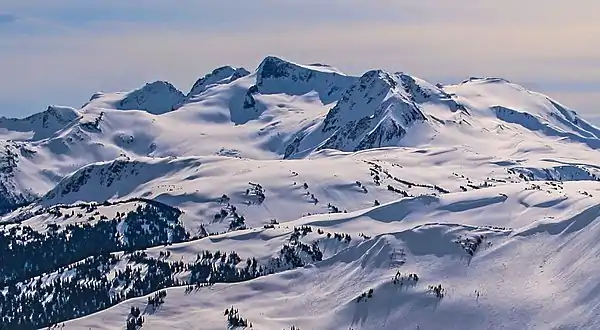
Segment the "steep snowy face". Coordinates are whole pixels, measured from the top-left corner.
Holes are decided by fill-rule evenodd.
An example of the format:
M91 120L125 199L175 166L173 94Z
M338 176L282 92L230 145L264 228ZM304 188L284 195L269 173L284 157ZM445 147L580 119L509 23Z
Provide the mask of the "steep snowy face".
M21 205L26 204L33 200L34 196L26 189L19 184L16 175L19 170L18 166L23 156L28 157L32 151L24 144L17 142L10 142L0 141L0 215L12 210Z
M345 91L336 105L328 112L321 125L317 128L313 128L309 134L299 133L295 140L288 145L284 157L288 157L295 153L308 149L320 150L329 148L344 151L356 151L372 148L396 145L407 133L407 129L417 122L424 122L428 120L416 101L423 102L430 98L439 99L440 91L436 89L436 93L426 92L415 83L414 79L400 74L393 74L380 70L374 70L366 73Z
M303 95L313 91L317 93L324 105L338 100L341 95L350 85L356 81L355 77L348 76L333 68L322 64L302 65L287 61L273 56L269 56L264 59L259 66L256 73L256 87L248 93L257 92L263 94L276 94Z
M57 106L48 106L47 110L32 115L22 119L0 117L0 139L27 141L35 141L47 138L66 126L74 120L79 117L79 112L73 108Z
M212 71L212 72L197 80L194 84L187 96L189 98L193 96L198 95L202 93L209 88L216 85L221 85L230 83L238 79L246 76L251 73L243 67L237 68L230 66L222 66Z
M129 93L116 104L116 108L122 110L143 110L156 115L162 114L173 110L177 104L184 100L185 95L171 84L164 81L158 81L149 83L144 86Z
M325 119L321 131L325 133L334 133L318 149L331 148L346 151L355 151L378 147L390 146L398 142L406 133L406 129L416 122L426 120L425 114L421 111L414 101L415 95L403 91L401 77L379 70L366 72L355 85L349 88L340 101L330 110Z
M402 73L396 73L396 76L399 77L400 86L410 101L420 104L428 103L442 105L447 108L452 112L461 111L466 111L466 108L461 104L454 100L451 95L443 91L443 86L439 85L434 85L424 80Z

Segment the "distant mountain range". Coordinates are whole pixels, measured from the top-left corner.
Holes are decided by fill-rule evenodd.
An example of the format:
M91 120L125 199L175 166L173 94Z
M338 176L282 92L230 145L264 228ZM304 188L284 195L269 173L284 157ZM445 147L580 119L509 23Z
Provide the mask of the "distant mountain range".
M187 94L166 81L150 82L131 92L96 93L79 109L57 105L25 118L0 118L0 224L0 252L6 266L0 272L0 322L10 329L36 329L58 324L74 329L234 329L248 327L259 329L486 329L592 329L600 327L596 314L600 299L592 293L600 277L596 264L599 175L600 130L560 102L500 78L471 78L453 85L434 84L405 73L374 70L353 77L325 64L300 64L269 55L254 70L224 65L199 78Z

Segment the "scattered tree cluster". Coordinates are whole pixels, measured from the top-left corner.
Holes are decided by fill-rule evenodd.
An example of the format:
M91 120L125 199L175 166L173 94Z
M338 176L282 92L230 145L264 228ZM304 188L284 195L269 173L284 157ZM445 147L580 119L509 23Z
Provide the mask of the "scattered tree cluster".
M294 268L298 267L302 267L306 265L305 259L309 259L314 262L322 260L323 254L319 247L318 240L309 245L300 241L300 238L307 235L313 231L312 227L304 225L306 226L295 227L289 239L289 243L284 245L280 251L280 256L270 261L272 268L280 269L285 266ZM321 229L317 229L319 234L325 233Z
M362 301L366 301L371 298L373 297L374 290L372 288L367 291L369 292L364 292L359 296L357 297L356 302L359 303Z
M388 185L387 188L390 191L392 191L401 195L404 197L408 197L410 196L407 192L400 189L398 189L392 186L393 185Z
M383 169L380 165L374 162L368 161L364 161L367 163L372 166L368 169L370 170L370 174L376 186L379 186L381 183L380 171L384 170Z
M298 227L294 227L294 228L289 240L292 241L298 241L300 237L304 237L309 234L307 233L312 233L313 231L312 227L307 225L305 225Z
M220 221L226 219L229 215L231 218L228 229L230 231L241 230L246 229L245 218L243 215L239 215L235 206L228 203L226 207L222 208L219 212L215 214L214 219L216 221Z
M366 240L371 239L371 236L369 236L363 233L361 233L360 232L359 237L361 237Z
M279 224L279 222L275 219L271 219L268 224L266 224L262 227L265 229L271 229L276 227L274 226Z
M323 253L320 248L319 244L320 240L316 240L309 244L300 241L301 238L313 232L313 228L306 225L299 227L294 227L294 230L290 236L288 244L284 244L278 257L271 260L270 263L271 270L276 269L301 267L305 266L307 262L315 262L323 260ZM320 227L316 232L320 235L325 235L329 239L333 238L341 242L348 243L352 240L350 234L340 233L325 233Z
M178 209L169 205L150 199L136 197L127 199L115 201L105 201L100 204L95 202L85 202L67 205L61 204L57 204L50 207L42 207L33 211L23 210L12 223L18 223L31 217L46 214L52 215L58 218L68 219L74 217L83 218L84 214L89 214L94 212L92 216L99 216L99 220L108 220L106 216L100 214L97 210L99 206L110 206L135 203L147 204L160 209L168 209L173 212L181 214L182 212Z
M388 170L384 168L380 165L374 162L370 161L366 161L370 166L370 173L375 185L379 186L383 182L383 178L389 179L406 186L409 190L413 187L418 187L431 189L443 194L449 193L449 191L437 185L421 184L403 180L390 174ZM402 195L405 197L409 197L411 195L407 192L402 190L394 187L388 184L387 189L393 191ZM396 164L392 164L392 166L400 166Z
M136 307L132 306L129 315L127 316L126 325L126 329L129 330L136 330L142 327L144 320L143 315L142 317L141 312L138 307Z
M234 309L232 305L231 309L226 309L224 313L224 314L227 318L227 322L229 327L234 329L237 328L242 327L240 328L252 327L252 324L248 322L248 320L241 317L239 313L238 309Z
M311 200L315 205L318 204L319 200L316 198L314 194L307 192L307 194L310 194L310 198Z
M459 236L454 242L460 246L462 248L471 256L473 256L477 251L482 242L486 240L488 236L484 235L476 235L473 237L461 237Z
M329 211L329 213L341 213L341 212L338 207L335 206L330 203L328 203L328 206L327 204Z
M419 280L419 278L417 274L413 273L407 274L403 274L399 272L398 270L392 280L393 285L400 284L398 285L402 286L406 284L410 286L411 285L415 285Z
M437 298L441 299L445 296L446 290L447 289L443 288L441 284L436 285L438 286L429 285L428 287L428 291L433 293Z
M151 297L148 297L148 306L153 306L151 307L156 308L163 304L165 299L167 295L167 291L166 290L162 290L157 292Z
M229 195L223 194L220 199L219 202L222 203L229 203L230 199L228 196Z
M285 264L291 265L293 267L302 267L306 265L301 255L303 253L311 258L312 261L322 261L323 254L320 249L317 242L314 242L310 245L299 241L288 244L285 244L280 251L280 258L276 260L277 266L278 268L282 266L280 259Z
M245 194L247 196L255 196L257 204L261 204L266 198L263 187L260 184L249 182L250 188L246 189Z
M309 233L313 232L312 226L304 225L299 227L294 227L294 230L290 237L290 242L295 242L299 240L299 238L304 237ZM351 242L351 235L346 233L334 233L326 232L327 238L332 238L336 239L341 242L343 241L347 243ZM320 235L326 234L325 233L322 229L318 228L316 232Z
M333 239L334 238L341 242L343 241L347 243L350 243L351 239L351 235L346 233L335 233L332 235L331 233L327 233L327 238L331 238L333 235Z
M204 251L202 255L198 254L195 262L186 266L185 269L190 271L188 283L199 287L204 284L221 283L229 283L245 281L267 274L267 270L257 262L255 258L247 258L244 267L236 267L242 260L237 253L233 251L228 254L224 252L218 251L214 252Z
M368 192L367 188L363 185L362 184L360 181L356 181L356 184L358 188L363 189L361 190L365 193L369 193Z
M229 231L242 230L246 229L245 219L244 216L239 216L236 212L232 212L232 219L229 224Z
M308 190L309 187L307 183L306 182L301 186L306 190L304 194L304 195L309 197L312 203L316 205L319 201L317 197L309 191ZM296 183L297 182L294 182L294 186Z

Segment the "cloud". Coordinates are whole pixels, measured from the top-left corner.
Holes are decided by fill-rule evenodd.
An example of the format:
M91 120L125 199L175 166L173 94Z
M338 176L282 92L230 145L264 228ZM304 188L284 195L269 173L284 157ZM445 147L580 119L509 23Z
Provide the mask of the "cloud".
M532 75L543 79L556 78L584 80L599 77L600 67L592 65L600 56L600 45L586 41L588 35L579 33L584 30L591 35L600 34L600 26L583 24L564 27L545 27L543 31L529 30L523 34L522 27L488 26L473 30L469 25L455 25L435 24L425 25L397 23L365 24L342 24L322 24L298 30L294 26L271 31L228 33L205 33L187 30L143 29L129 29L124 25L119 34L97 34L75 33L53 37L28 38L27 42L16 40L0 42L0 47L10 50L0 54L1 63L6 63L2 72L22 70L21 75L26 82L48 76L49 71L66 77L73 73L91 78L107 79L111 77L119 78L123 75L144 76L153 75L170 77L180 83L190 83L198 76L221 64L235 64L255 67L265 55L275 54L300 62L328 62L352 73L360 73L372 67L382 67L392 70L403 70L425 77L464 77L468 75L502 75L512 79L524 80ZM543 38L547 33L553 34L553 39ZM512 37L516 33L520 33L519 40Z
M0 37L0 101L26 100L32 105L31 90L36 91L35 102L72 99L70 105L77 105L94 92L131 89L155 79L167 79L186 90L195 79L216 67L224 64L241 65L253 69L264 56L272 54L300 62L325 62L356 75L374 67L403 71L434 81L453 82L469 76L502 76L517 82L555 82L554 91L579 83L593 83L600 75L600 37L600 26L593 15L600 7L599 2L578 0L571 2L531 0L524 3L516 0L466 2L455 0L390 1L331 0L327 2L306 0L240 2L231 0L214 1L110 0L82 4L80 0L58 0L51 2L36 0L8 0L7 9L23 17L21 29L30 26L26 37Z
M17 17L14 15L6 13L1 13L0 11L0 24L5 24L12 23L17 21Z

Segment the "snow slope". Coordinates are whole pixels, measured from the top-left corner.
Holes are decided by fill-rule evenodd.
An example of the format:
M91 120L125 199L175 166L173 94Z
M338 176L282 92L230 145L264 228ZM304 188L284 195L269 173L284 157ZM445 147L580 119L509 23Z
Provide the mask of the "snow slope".
M62 301L37 286L52 286L56 277L86 286L104 276L114 287L94 298L109 296L114 301L85 315L57 318L66 328L122 329L134 304L144 312L143 329L221 329L228 326L224 310L233 306L258 329L399 329L592 329L600 327L595 290L599 272L595 265L598 209L600 130L557 101L499 78L471 78L456 85L434 85L408 74L374 70L353 77L324 64L303 65L269 55L252 71L225 65L198 79L186 95L167 82L152 82L130 92L97 93L80 109L53 106L25 119L0 119L0 203L2 231L32 239L24 228L47 235L79 226L93 232L114 225L117 234L102 251L117 258L92 273L82 265L101 255L85 254L86 259L72 260L69 255L57 257L63 263L45 272L33 270L13 285L24 292L42 294L47 306ZM215 284L189 289L194 267L206 262L213 266ZM238 252L237 275L227 266L231 259L205 259L203 252ZM146 295L167 287L167 296L158 308L149 308ZM157 259L177 270L159 285ZM249 273L245 258L255 259L262 271ZM130 230L141 219L140 243ZM144 285L123 280L130 270ZM132 253L131 246L146 251L147 261ZM167 220L151 212L153 206L170 214ZM428 287L441 284L440 298ZM356 298L373 288L372 297ZM75 230L70 244L80 244ZM0 239L0 248L13 246ZM65 312L69 306L52 308ZM397 271L402 279L392 281Z
M284 224L288 226L306 224L329 231L364 232L370 239L356 237L357 242L313 265L237 284L217 285L186 294L182 288L169 289L165 304L156 311L145 315L144 328L155 329L222 329L225 325L223 310L233 305L258 328L278 329L295 325L303 329L397 329L399 324L408 329L446 329L483 328L498 329L596 328L598 297L592 293L598 278L595 264L598 208L598 197L583 196L579 191L596 192L600 186L596 183L579 184L565 183L559 191L550 191L544 183L541 190L531 189L531 184L520 184L447 195L441 198L421 197L400 200L371 209L339 216L315 216ZM173 259L188 258L197 251L212 247L241 250L260 256L271 248L276 252L278 244L271 244L270 232L278 229L261 229L169 247ZM131 305L145 306L144 298L129 301L100 313L66 323L67 328L117 329L122 326ZM485 234L485 238L474 255L470 256L455 240ZM415 273L420 277L418 283L393 284L392 279L397 270L404 274ZM448 291L440 300L428 291L426 286L440 283ZM370 288L374 289L373 297L357 304L356 297ZM203 319L207 323L195 324L194 319Z

